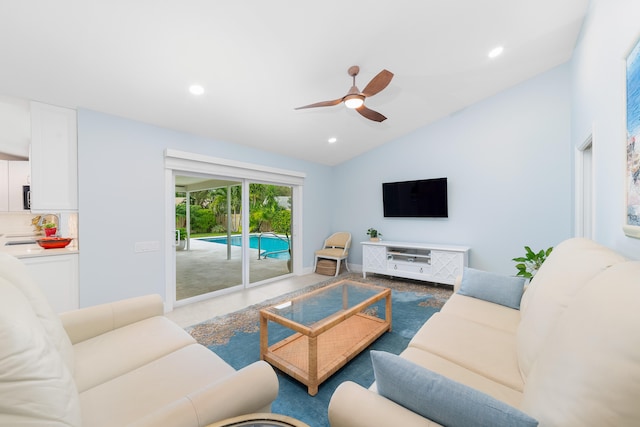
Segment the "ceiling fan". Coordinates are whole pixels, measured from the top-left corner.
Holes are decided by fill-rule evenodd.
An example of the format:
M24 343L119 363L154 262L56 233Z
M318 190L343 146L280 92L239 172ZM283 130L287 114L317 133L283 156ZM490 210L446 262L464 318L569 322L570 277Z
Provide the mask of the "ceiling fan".
M329 101L318 102L313 104L295 108L295 110L318 107L333 106L343 102L347 108L355 109L360 114L368 119L379 122L386 120L385 116L373 110L367 108L364 104L365 98L370 97L378 93L388 86L394 75L389 70L384 69L373 78L367 85L361 93L356 86L355 79L360 70L359 67L354 65L348 69L348 73L353 79L353 84L346 95L341 98Z

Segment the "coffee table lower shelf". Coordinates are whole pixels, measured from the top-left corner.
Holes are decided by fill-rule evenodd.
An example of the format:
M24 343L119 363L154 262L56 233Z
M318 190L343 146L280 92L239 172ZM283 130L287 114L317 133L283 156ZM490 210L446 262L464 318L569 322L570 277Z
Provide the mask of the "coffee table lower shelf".
M318 386L391 328L390 322L379 318L359 313L345 319L340 323L315 337L309 337L300 333L296 333L289 337L269 347L266 353L262 355L262 359L304 384L308 386L308 393L313 396L318 393Z

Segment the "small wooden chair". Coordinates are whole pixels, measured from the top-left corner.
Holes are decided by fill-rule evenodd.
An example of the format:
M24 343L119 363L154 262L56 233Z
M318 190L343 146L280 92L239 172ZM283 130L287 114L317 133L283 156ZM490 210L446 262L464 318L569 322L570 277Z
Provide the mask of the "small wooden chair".
M349 270L347 259L351 240L351 234L347 232L337 232L328 237L324 242L323 248L315 252L314 271L316 271L318 260L319 258L335 260L336 262L336 269L335 276L339 275L341 262L343 259L348 272Z

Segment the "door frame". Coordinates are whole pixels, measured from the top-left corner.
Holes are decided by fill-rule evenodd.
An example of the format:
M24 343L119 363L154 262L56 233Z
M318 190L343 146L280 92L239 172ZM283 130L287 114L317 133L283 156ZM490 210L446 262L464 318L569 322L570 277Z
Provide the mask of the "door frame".
M245 187L244 181L292 186L292 217L291 231L293 250L293 274L299 275L302 270L302 197L305 173L215 157L199 154L170 149L165 149L165 260L165 293L164 298L165 312L173 310L176 301L175 236L175 174L186 173L193 173L242 180ZM243 288L248 288L248 263L243 274ZM243 250L248 252L249 248L247 235L243 231ZM248 216L243 214L243 230L248 230ZM247 259L248 254L244 253L242 259ZM243 208L245 201L249 198L243 197Z
M592 132L579 144L575 148L575 173L574 177L575 205L575 215L574 219L575 223L574 236L579 237L594 238L595 226L595 188L594 165L594 133L592 128Z

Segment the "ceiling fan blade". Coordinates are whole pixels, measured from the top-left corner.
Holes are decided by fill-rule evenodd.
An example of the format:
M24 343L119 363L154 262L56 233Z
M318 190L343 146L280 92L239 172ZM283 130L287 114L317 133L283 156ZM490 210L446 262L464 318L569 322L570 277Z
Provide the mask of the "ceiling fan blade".
M320 107L333 106L338 104L342 102L343 98L342 98L334 100L318 102L313 104L308 105L295 108L295 110L310 108Z
M368 119L379 122L386 120L385 116L373 110L369 109L363 104L361 107L355 109L362 115L362 116Z
M362 93L365 97L369 97L374 95L378 93L388 86L394 75L394 74L384 68L383 70L374 77L367 85L364 89Z

